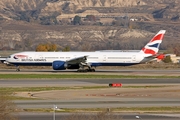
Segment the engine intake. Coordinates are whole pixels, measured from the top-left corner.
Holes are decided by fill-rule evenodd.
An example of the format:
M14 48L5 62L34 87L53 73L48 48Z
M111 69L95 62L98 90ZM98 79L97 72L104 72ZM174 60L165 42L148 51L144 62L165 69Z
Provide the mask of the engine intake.
M53 61L53 62L52 66L54 70L65 70L67 68L63 65L65 65L65 62L63 61Z

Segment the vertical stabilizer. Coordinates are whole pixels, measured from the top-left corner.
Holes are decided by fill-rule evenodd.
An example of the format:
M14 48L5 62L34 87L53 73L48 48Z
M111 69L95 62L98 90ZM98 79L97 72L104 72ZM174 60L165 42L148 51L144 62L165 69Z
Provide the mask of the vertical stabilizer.
M154 37L141 51L142 52L145 54L150 54L154 55L158 53L159 49L159 47L162 41L165 34L166 30L160 30Z

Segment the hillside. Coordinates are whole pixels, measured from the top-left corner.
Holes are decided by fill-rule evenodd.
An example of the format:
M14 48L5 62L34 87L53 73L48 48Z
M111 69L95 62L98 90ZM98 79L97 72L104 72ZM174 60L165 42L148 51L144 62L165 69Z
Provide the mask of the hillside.
M115 49L117 50L122 49L126 50L127 49L139 50L143 48L145 44L150 41L155 34L161 29L166 29L167 31L162 46L161 44L161 49L167 49L169 44L170 43L176 45L180 44L180 30L176 31L179 27L180 29L180 25L166 25L156 24L155 25L151 24L144 23L142 26L146 28L135 29L131 29L119 27L107 26L72 26L52 25L48 26L44 25L40 25L15 22L10 22L6 23L3 23L2 27L0 31L0 39L1 37L0 45L0 49L6 49L29 50L34 50L40 44L45 44L49 42L53 44L57 44L60 51L64 46L69 46L73 50L94 50L111 49ZM147 30L140 30L145 29Z
M44 44L50 42L53 44L57 44L59 50L66 46L70 46L72 50L89 50L112 49L142 49L147 42L161 29L167 30L167 33L163 42L161 49L167 49L180 44L180 26L179 22L180 10L179 12L180 4L180 0L67 0L1 0L0 3L0 49L35 50L38 44ZM122 16L128 13L129 17L139 18L145 20L150 20L148 21L140 21L132 23L131 29L127 28L119 23L121 25L115 25L107 24L102 25L98 24L92 25L89 22L85 21L88 24L78 25L72 25L66 23L67 19L65 19L65 24L60 23L56 24L54 22L58 22L57 16L60 16L58 20L61 20L61 15L69 14L74 15L80 15L86 11L96 11L97 14L106 15ZM54 24L48 25L39 25L43 22L50 22Z
M135 13L133 12L142 13L146 12L151 13L153 13L155 18L164 18L173 19L173 18L178 16L179 14L180 1L178 0L126 0L67 0L16 0L1 0L0 3L0 15L3 16L10 17L14 19L26 19L22 17L31 17L31 19L37 20L42 17L45 16L57 16L63 13L74 13L83 12L84 10L91 9L96 9L100 12L106 12L104 13L110 12L114 13L118 12L122 12Z

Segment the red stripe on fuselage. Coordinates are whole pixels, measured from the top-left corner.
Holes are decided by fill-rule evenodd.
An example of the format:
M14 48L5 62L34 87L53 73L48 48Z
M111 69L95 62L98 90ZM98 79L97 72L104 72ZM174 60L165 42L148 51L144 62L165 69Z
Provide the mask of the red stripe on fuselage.
M13 57L29 57L26 55L16 55Z

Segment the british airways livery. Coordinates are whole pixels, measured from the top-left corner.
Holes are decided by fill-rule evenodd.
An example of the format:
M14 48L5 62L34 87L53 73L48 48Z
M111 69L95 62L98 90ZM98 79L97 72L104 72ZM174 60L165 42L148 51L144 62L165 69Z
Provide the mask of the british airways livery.
M19 66L52 66L54 70L76 69L78 69L79 72L90 71L92 72L95 71L94 67L101 66L126 66L144 63L150 61L154 59L164 59L165 55L158 55L159 47L163 39L164 35L166 31L164 30L160 30L150 42L139 52L131 52L105 51L85 52L23 52L10 55L6 60L6 63L11 64L15 64L13 65L18 66L16 71L19 71ZM85 69L86 66L89 69Z

